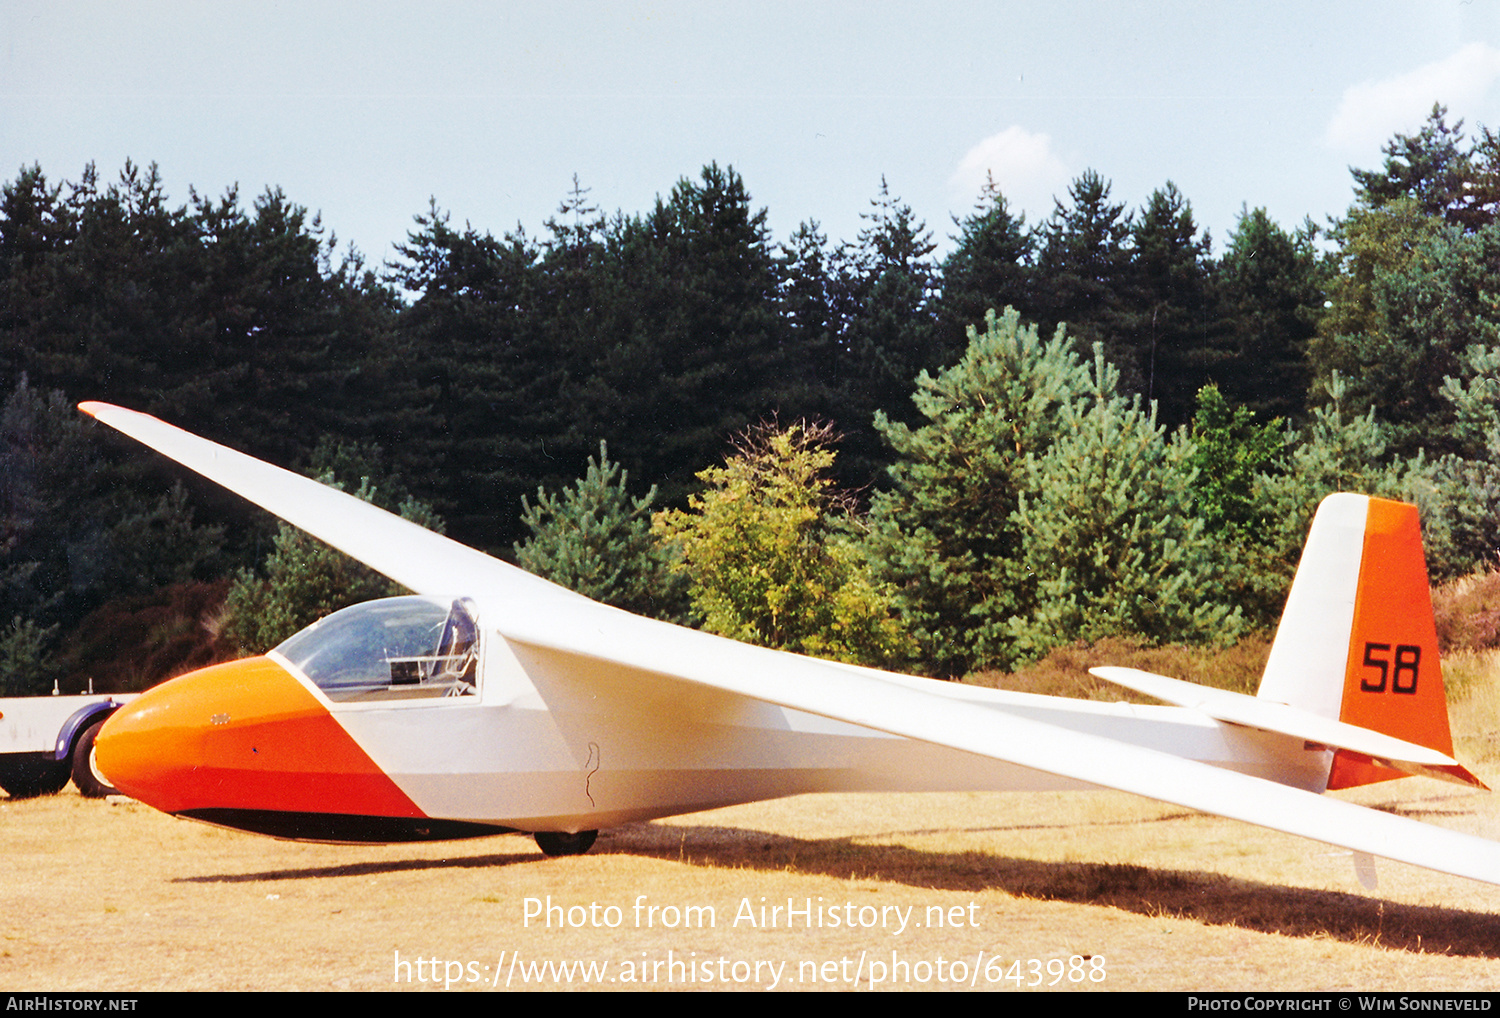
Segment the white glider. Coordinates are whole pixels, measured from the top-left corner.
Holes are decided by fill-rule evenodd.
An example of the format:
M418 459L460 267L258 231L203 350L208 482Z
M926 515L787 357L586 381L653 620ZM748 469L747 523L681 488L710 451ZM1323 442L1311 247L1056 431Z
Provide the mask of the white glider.
M1347 493L1330 497L1318 511L1258 697L1249 697L1120 668L1095 673L1178 705L1107 704L982 689L834 663L757 647L635 616L582 597L331 488L123 408L88 402L81 409L365 563L417 593L335 612L265 655L205 669L162 684L114 715L96 741L99 766L121 790L169 813L279 837L371 843L529 831L549 855L586 851L602 827L799 793L827 791L1112 788L1491 883L1500 883L1500 844L1325 797L1324 790L1417 773L1480 784L1454 759L1415 508Z

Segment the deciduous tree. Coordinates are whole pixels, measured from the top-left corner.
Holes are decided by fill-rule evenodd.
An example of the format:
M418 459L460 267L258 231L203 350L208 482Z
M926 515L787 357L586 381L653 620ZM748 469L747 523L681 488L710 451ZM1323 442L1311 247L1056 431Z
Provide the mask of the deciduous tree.
M652 527L659 538L678 547L694 607L706 630L747 642L855 663L896 666L908 656L912 644L893 614L889 590L870 575L850 538L852 502L839 494L829 474L835 459L830 427L802 423L782 429L764 425L745 433L725 465L700 472L706 490L690 498L688 509L659 513Z

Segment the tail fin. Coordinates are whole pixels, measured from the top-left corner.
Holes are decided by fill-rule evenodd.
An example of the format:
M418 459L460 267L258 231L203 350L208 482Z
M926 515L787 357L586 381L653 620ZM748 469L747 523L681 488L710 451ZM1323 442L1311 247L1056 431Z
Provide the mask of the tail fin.
M1408 504L1350 494L1332 494L1317 510L1257 696L1290 704L1330 718L1422 745L1451 757L1452 742L1417 509ZM1346 788L1405 776L1353 751L1341 749L1334 752L1327 788ZM1478 783L1466 770L1441 776Z

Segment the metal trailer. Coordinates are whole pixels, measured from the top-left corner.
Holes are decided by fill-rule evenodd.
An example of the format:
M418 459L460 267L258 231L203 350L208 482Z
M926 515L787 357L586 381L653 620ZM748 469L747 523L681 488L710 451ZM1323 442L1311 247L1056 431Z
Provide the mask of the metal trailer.
M70 777L84 796L101 797L116 792L94 764L94 740L105 719L138 694L91 694L8 698L0 698L0 786L13 798L25 798L56 793L64 788Z

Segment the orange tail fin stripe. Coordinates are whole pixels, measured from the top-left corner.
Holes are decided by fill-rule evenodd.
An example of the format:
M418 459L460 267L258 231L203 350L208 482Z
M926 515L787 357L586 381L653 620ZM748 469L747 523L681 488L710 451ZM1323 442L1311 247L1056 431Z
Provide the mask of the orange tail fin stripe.
M1413 505L1371 498L1369 505L1339 720L1452 754L1452 743L1417 508ZM1342 788L1400 777L1401 773L1340 752L1335 757L1328 788Z

